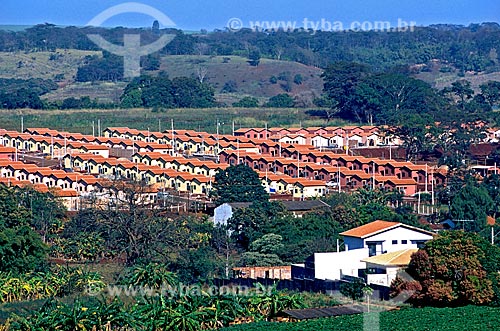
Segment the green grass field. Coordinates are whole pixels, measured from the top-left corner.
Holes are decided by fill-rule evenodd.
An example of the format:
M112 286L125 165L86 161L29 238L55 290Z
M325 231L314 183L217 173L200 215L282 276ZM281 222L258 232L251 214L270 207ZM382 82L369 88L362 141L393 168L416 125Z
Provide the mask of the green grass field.
M367 318L370 322L364 329L364 315L343 316L332 318L321 319L295 323L259 323L243 325L222 329L220 330L229 331L316 331L324 330L347 331L356 331L360 330L367 331L456 331L464 330L471 331L500 330L500 321L498 317L500 313L500 308L468 306L459 308L423 308L419 309L413 308L403 309L399 311L386 312L380 313L380 323L375 323L377 316L372 315Z
M218 131L222 134L232 134L233 120L236 128L245 127L265 127L267 122L268 127L279 126L289 127L308 126L319 126L327 124L324 120L314 118L306 114L306 109L267 109L263 108L249 109L225 108L214 108L212 109L170 109L162 113L156 113L146 109L122 110L70 110L66 111L52 110L0 110L0 128L19 131L21 127L21 115L24 119L24 128L33 127L49 127L53 129L91 134L93 120L97 128L97 121L101 120L101 128L121 126L154 131L170 129L172 118L176 129L191 129L212 132L216 132L218 119L220 126ZM345 123L332 121L328 125L340 125Z

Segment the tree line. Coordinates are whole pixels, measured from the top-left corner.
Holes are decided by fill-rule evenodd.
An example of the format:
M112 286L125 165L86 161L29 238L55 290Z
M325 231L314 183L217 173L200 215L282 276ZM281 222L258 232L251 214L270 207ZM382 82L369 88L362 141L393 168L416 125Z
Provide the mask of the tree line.
M161 34L175 34L176 38L161 51L162 55L214 55L218 56L241 55L248 57L251 64L257 65L261 57L298 62L323 68L333 62L344 61L365 63L372 66L377 70L384 70L398 65L425 64L436 59L448 64L463 73L467 71L486 72L499 71L500 27L497 23L472 24L466 27L457 25L434 25L427 27L417 27L411 32L355 32L351 31L339 32L313 31L298 29L294 31L255 31L248 29L232 32L227 30L203 31L197 34L187 34L179 30L171 29L158 30L149 28L137 29L129 29L121 27L110 29L90 27L59 27L45 23L18 32L0 31L0 51L23 51L27 52L40 51L54 51L59 48L67 49L98 50L97 46L87 38L87 34L99 34L111 42L118 44L123 41L123 34L128 33L140 34L144 45L155 40Z

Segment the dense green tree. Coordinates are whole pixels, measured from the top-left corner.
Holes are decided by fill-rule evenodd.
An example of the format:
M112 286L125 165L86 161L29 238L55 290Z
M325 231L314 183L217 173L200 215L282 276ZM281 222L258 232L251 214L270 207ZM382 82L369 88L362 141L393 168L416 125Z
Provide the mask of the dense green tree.
M158 53L154 54L150 54L146 56L141 58L141 68L144 70L148 71L152 71L159 70L161 66L161 59Z
M90 56L86 58L86 63L78 68L76 76L76 81L81 82L104 81L118 81L123 79L124 71L123 58L104 51L102 58L95 56Z
M326 95L332 102L332 108L338 108L340 112L349 115L356 111L353 97L360 82L369 75L370 71L369 67L363 64L348 62L336 62L336 63L329 65L325 70L322 75L324 82L324 87L323 89Z
M279 254L284 247L282 243L282 238L280 235L269 233L254 241L251 244L248 252L243 253L241 257L240 264L244 266L278 266L284 264L279 257Z
M41 238L31 227L32 215L30 210L23 205L20 198L13 189L0 185L0 271L5 272L23 273L31 271L41 267L46 263L47 253L47 248L43 243Z
M240 164L235 166L230 166L224 170L220 170L216 175L212 193L218 205L230 202L264 202L269 200L269 196L261 182L257 173L249 167L243 164Z
M438 139L438 145L442 152L442 156L439 160L439 165L444 165L448 166L450 175L461 175L463 177L467 170L466 164L468 153L472 144L479 143L485 136L483 128L475 123L464 120L457 123L452 123L452 125L445 127L448 130L443 130Z
M295 103L294 99L288 94L280 94L270 98L267 103L265 103L264 107L273 108L290 108L294 107Z
M481 93L484 97L489 106L492 107L498 106L500 102L500 82L496 81L490 81L486 83L481 85L480 84Z
M415 279L410 281L399 278L395 280L391 286L395 294L400 294L403 290L412 289L416 291L411 299L418 305L451 306L459 306L471 304L482 305L497 301L495 289L493 278L497 276L500 266L498 260L500 249L490 244L476 234L459 231L449 231L441 234L433 240L426 243L425 247L413 255L406 271Z
M500 176L497 174L493 174L486 177L481 184L487 191L489 195L492 200L493 205L492 210L492 214L495 218L499 216L500 208Z
M439 129L435 124L431 115L427 114L421 115L410 112L403 112L398 119L396 125L387 130L388 134L398 137L402 141L402 145L405 149L407 162L408 161L418 160L419 155L425 156L430 154L434 151L437 144L438 143Z
M255 108L259 107L259 100L253 97L243 97L242 99L232 104L233 107L250 108Z
M238 87L236 81L232 80L231 80L224 82L224 85L221 90L221 93L235 93L238 91Z
M463 222L462 226L465 230L470 231L478 232L484 228L486 224L486 218L494 207L494 203L487 190L470 179L457 193L452 200L451 205L451 214L454 219L463 220L470 220L474 222Z
M474 91L471 86L469 81L465 80L458 80L460 81L453 82L451 86L450 90L458 99L459 100L458 105L464 112L467 106L467 102L473 97L474 93Z
M121 106L129 108L142 107L183 108L198 108L211 107L215 105L215 101L213 88L209 85L205 83L200 83L197 79L184 77L177 77L171 80L165 74L161 74L156 77L143 76L133 79L126 87L121 97Z
M261 56L260 51L257 49L253 49L255 50L250 51L248 58L249 59L248 62L251 66L257 66L260 64Z
M297 74L294 76L294 80L293 80L295 84L300 85L303 83L303 78L301 74Z
M353 280L353 281L341 283L340 287L340 291L342 295L349 298L354 301L360 300L364 297L364 293L363 290L366 286L366 285L363 280L357 278Z
M391 124L395 124L403 117L410 113L422 116L422 114L433 114L439 112L440 97L431 86L423 81L399 74L377 74L366 77L359 82L352 97L353 110L357 118L364 122L383 124L387 123Z
M160 25L157 19L153 22L152 29L153 34L157 34L156 35L160 34Z

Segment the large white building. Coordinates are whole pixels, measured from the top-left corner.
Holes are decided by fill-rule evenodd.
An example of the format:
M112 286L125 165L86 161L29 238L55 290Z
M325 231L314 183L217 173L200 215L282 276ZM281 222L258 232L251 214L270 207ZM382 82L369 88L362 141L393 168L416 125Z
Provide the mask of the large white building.
M309 257L303 265L295 265L292 271L292 278L299 278L333 280L338 280L346 276L358 277L365 274L367 270L367 262L377 262L367 259L376 256L382 257L379 262L388 261L388 266L392 266L390 263L392 255L383 257L389 253L404 251L408 254L409 250L416 250L424 245L426 241L433 239L434 234L428 231L400 223L383 221L377 221L352 229L340 234L344 237L345 251L322 253L316 253ZM383 267L373 267L371 268L383 275L385 274L381 271ZM385 279L384 284L388 284L391 279L385 276L380 277ZM402 268L398 264L397 269ZM380 281L373 282L380 284ZM395 271L391 269L391 273Z

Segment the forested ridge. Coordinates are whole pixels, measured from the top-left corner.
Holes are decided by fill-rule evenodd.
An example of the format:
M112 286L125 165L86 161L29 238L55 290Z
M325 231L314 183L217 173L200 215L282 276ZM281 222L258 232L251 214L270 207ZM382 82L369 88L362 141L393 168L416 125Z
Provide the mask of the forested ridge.
M142 44L148 44L158 38L158 34L175 34L176 38L160 52L164 55L217 55L222 56L233 55L254 56L259 55L266 58L294 61L309 65L324 67L333 62L344 61L365 63L381 71L397 65L425 64L435 59L445 62L461 71L499 71L500 27L497 23L483 23L466 26L450 25L434 25L427 27L419 27L407 32L378 32L374 31L360 32L330 32L298 30L292 32L284 31L263 31L257 32L249 29L233 32L227 30L203 31L196 33L187 33L179 30L169 29L155 31L151 28L133 29L119 27L110 29L90 27L60 27L50 24L40 24L20 32L0 31L0 51L8 52L19 51L46 51L60 49L100 50L86 35L90 34L100 34L110 42L119 43L126 33L141 33Z

